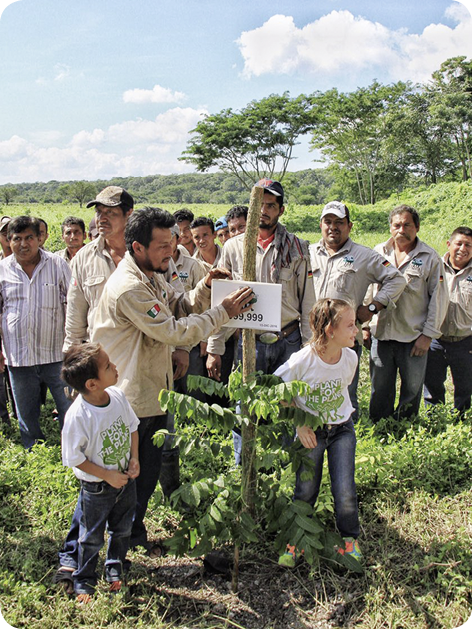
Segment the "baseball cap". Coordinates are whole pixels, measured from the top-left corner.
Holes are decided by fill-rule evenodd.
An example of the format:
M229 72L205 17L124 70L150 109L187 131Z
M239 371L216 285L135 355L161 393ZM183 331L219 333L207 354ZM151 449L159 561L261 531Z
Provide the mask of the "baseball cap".
M180 229L178 225L176 224L175 224L170 228L172 235L178 236L177 237L178 239L180 236Z
M89 202L86 207L89 208L98 204L110 207L121 206L125 209L132 209L134 206L134 201L131 195L127 191L120 187L116 186L108 186L100 192L94 200Z
M88 232L89 232L92 238L96 238L98 235L98 230L96 226L96 223L95 218L92 218L89 224Z
M283 201L284 191L282 186L279 182L265 178L258 180L256 186L261 187L268 192L282 198Z
M215 224L215 231L217 231L228 227L228 225L225 217L222 217L218 219Z
M332 201L325 205L321 215L321 219L328 214L332 214L342 219L350 215L347 206L342 203L338 201Z
M7 229L8 225L11 220L11 217L7 216L2 216L0 219L0 231L3 231Z

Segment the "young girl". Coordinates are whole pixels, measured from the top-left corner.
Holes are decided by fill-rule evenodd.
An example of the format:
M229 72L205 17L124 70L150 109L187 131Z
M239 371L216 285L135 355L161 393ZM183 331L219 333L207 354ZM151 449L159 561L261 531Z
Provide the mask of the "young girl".
M348 348L353 347L357 332L355 312L346 301L335 299L320 299L310 311L310 326L313 334L308 345L293 355L274 373L285 381L300 380L310 385L311 391L308 396L295 398L296 406L323 420L323 426L315 431L307 425L297 428L297 435L303 446L309 450L308 455L315 465L307 470L303 465L297 470L294 500L302 500L314 506L318 496L322 475L324 454L327 450L332 493L334 498L337 528L344 539L345 547L339 552L348 554L360 560L361 555L357 541L359 526L356 489L354 478L356 438L351 414L354 410L347 390L355 374L358 359L356 353ZM288 545L285 554L279 558L279 564L293 568L299 555L295 547ZM310 471L312 479L302 480L303 471Z

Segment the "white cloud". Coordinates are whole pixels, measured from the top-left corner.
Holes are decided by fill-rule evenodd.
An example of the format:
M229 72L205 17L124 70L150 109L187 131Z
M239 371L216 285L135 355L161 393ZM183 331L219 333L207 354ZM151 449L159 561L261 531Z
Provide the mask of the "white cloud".
M126 103L135 103L139 104L148 103L182 103L187 97L183 92L173 91L171 89L163 87L159 85L155 85L151 90L141 89L134 89L128 90L123 93L123 101Z
M181 108L177 107L158 115L154 120L136 119L112 125L107 129L80 130L65 144L59 140L63 139L55 131L39 132L30 140L16 136L0 142L0 157L2 176L0 183L34 181L110 178L114 176L143 176L151 174L168 174L194 171L193 167L177 160L185 147L189 131L195 127L202 115L208 113L206 109ZM47 147L42 144L48 136L52 140Z
M472 39L470 35L471 20L469 14L455 3L448 11L448 17L459 22L454 28L441 24L431 24L419 34L410 34L404 29L394 31L381 24L362 17L356 17L349 11L334 11L298 29L292 16L274 15L260 27L250 31L243 32L237 42L244 60L243 76L248 78L265 74L319 74L357 72L379 68L388 75L390 80L407 79L425 82L446 58L462 54L472 56Z
M70 76L70 66L67 65L62 63L57 63L54 68L55 73L54 80L57 81L61 81Z

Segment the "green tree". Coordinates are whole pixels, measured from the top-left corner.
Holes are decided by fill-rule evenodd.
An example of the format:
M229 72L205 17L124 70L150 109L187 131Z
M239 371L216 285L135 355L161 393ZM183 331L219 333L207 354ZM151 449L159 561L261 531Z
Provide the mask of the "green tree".
M379 183L391 193L407 175L407 170L402 161L397 159L392 152L390 139L395 119L411 88L410 84L401 82L385 87L375 80L368 88L361 88L351 93L340 93L335 88L312 98L317 114L312 116L314 124L311 146L322 151L322 160L337 166L355 182L357 197L362 204L375 203L381 188Z
M442 63L439 70L433 73L433 80L428 89L432 101L431 108L433 116L438 120L444 132L450 138L461 167L462 180L472 179L472 173L471 157L472 147L472 61L467 61L466 56L457 56L449 59Z
M84 202L94 198L96 194L96 188L92 183L84 181L76 181L61 187L61 192L71 200L79 203L80 207L82 207Z
M259 101L253 101L239 111L227 109L213 115L206 116L192 131L193 135L180 159L192 164L202 173L215 166L223 171L235 175L247 190L251 189L255 181L263 177L282 179L292 158L292 153L298 137L308 131L312 124L312 107L310 98L302 95L292 99L287 91L282 95L272 95Z
M16 188L12 186L6 186L0 188L0 197L5 204L5 205L9 205L11 203L15 196L17 196L18 192Z

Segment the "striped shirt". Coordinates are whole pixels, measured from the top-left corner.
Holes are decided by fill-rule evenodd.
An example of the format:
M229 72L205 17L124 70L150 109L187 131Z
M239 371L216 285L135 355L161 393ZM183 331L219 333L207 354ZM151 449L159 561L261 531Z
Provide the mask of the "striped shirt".
M62 361L62 346L64 339L65 305L71 274L68 264L58 256L40 249L40 260L30 279L17 261L13 254L0 262L0 305L1 327L4 350L7 364L14 367L39 365Z

